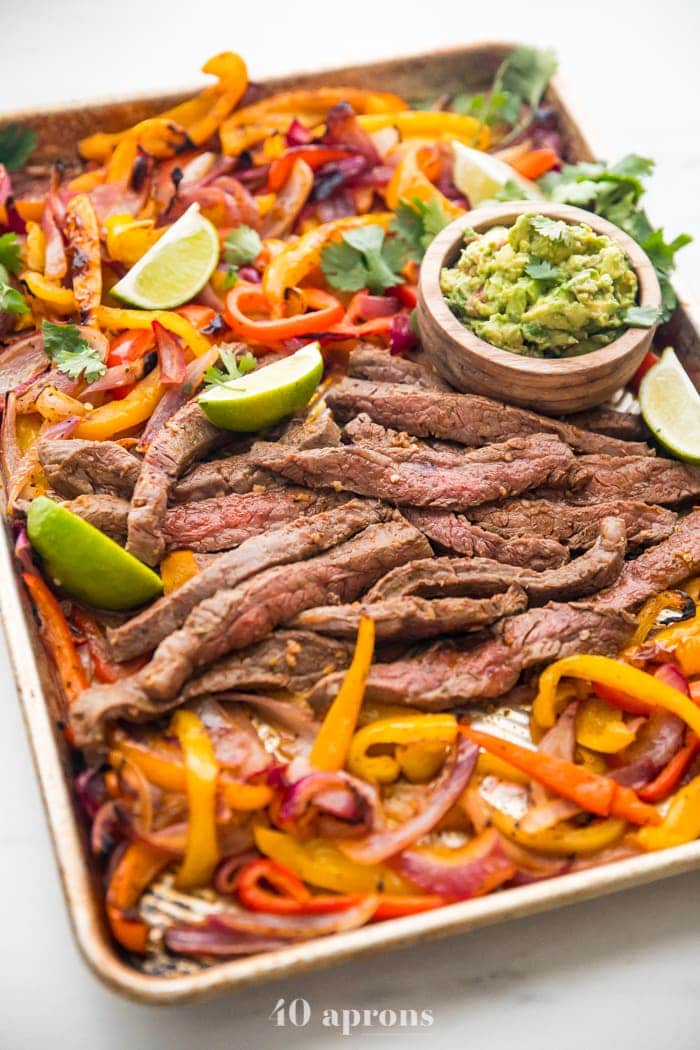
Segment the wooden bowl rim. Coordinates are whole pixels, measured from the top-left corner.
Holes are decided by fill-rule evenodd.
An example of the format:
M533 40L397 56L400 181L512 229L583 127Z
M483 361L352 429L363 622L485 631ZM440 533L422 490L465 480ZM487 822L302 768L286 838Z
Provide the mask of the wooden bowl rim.
M445 334L467 351L496 365L527 375L552 376L554 368L562 378L580 376L592 369L621 361L634 352L640 341L656 328L631 327L607 346L576 357L562 358L538 358L522 355L495 346L480 338L451 311L440 288L440 273L443 267L454 262L467 226L480 233L496 225L510 225L522 214L538 214L572 223L581 223L617 242L626 254L638 278L639 290L639 305L660 308L662 300L660 287L653 265L644 251L629 235L607 220L595 214L570 205L536 201L506 202L473 209L448 224L429 245L421 265L419 284L421 305Z

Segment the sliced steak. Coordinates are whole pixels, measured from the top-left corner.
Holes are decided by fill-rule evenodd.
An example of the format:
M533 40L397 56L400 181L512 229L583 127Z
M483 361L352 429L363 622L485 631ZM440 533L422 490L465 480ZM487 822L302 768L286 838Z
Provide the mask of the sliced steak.
M544 483L541 479L546 477L550 486L564 483L573 462L571 450L553 435L538 434L525 437L483 451L483 458L466 461L462 467L442 468L430 463L398 462L384 453L359 446L348 446L300 451L269 443L256 443L251 451L251 458L258 466L281 474L298 483L321 488L333 488L381 498L400 505L427 506L458 510L523 492Z
M38 443L39 460L49 483L55 491L69 498L86 494L105 493L130 498L141 469L141 461L121 445L112 441L89 441L78 439L42 439Z
M170 495L173 503L184 503L218 497L234 493L246 493L258 488L264 488L278 484L270 473L262 470L251 461L250 451L243 451L224 458L196 464L184 477L173 486Z
M532 603L541 604L554 600L564 601L593 594L617 579L622 568L626 546L624 523L611 517L602 523L600 535L594 546L576 559L560 567L539 572L526 568L503 564L483 558L434 558L408 564L393 570L372 588L365 600L369 603L402 596L420 596L426 598L450 596L477 596L492 595L514 585L523 588Z
M327 408L317 413L312 411L308 417L292 419L284 428L279 439L283 442L302 449L331 446L340 444L341 438L340 429Z
M430 599L415 597L399 597L377 602L364 602L347 605L313 608L302 613L293 621L295 626L342 638L355 638L362 615L374 620L377 639L381 641L396 640L418 640L432 638L439 635L460 633L480 628L504 617L523 611L527 605L527 597L521 587L513 586L503 593L487 598L467 598L463 597Z
M352 645L305 630L279 630L251 647L228 655L191 680L182 694L186 698L232 690L284 690L295 693L306 692L323 676L347 668L352 655Z
M135 675L112 685L93 686L82 693L72 707L71 720L79 746L99 739L104 718L125 717L139 722L178 704L180 690L194 672L234 650L246 648L272 632L276 626L292 619L305 609L329 600L340 603L354 600L391 567L425 555L427 544L423 536L405 521L398 520L370 526L349 540L314 558L266 570L231 589L220 590L194 608L182 627L163 641L148 664Z
M387 520L392 514L391 509L375 503L354 500L337 509L308 518L302 518L268 533L246 540L236 550L220 555L205 569L174 592L161 598L123 625L109 633L109 641L116 659L122 661L152 650L169 634L181 626L196 605L220 591L235 587L248 578L272 567L306 559L347 540L371 524Z
M658 542L671 534L677 515L671 510L632 500L605 500L584 506L572 504L566 500L524 499L507 501L501 504L487 505L469 509L468 516L470 520L507 539L529 536L558 541L573 549L587 549L597 540L602 519L614 516L625 521L628 547L644 546Z
M525 566L537 572L563 565L569 558L567 548L555 540L545 538L522 536L506 538L494 532L490 532L470 523L466 516L443 510L405 508L404 513L408 520L423 532L428 539L451 552L479 558L486 558L508 564Z
M646 442L649 436L642 417L639 413L626 412L604 407L599 407L590 410L573 414L566 417L565 421L579 428L627 441L638 442Z
M394 383L447 391L452 389L435 373L427 360L421 356L415 359L390 354L386 351L369 345L358 347L349 354L347 372L350 377L385 383Z
M465 458L483 450L465 451L464 447L446 442L433 441L429 443L416 438L404 432L385 427L371 420L369 416L363 413L348 422L343 429L343 435L347 443L360 445L391 455L399 461L414 462L429 462L443 466L460 466L465 462Z
M647 599L682 582L700 571L700 509L696 509L678 521L670 537L625 564L616 582L595 599L596 606L618 610L636 608Z
M422 654L388 663L377 663L370 669L365 691L366 700L415 706L427 711L442 711L470 701L496 699L512 689L523 671L566 656L590 652L605 655L616 655L628 642L634 627L634 620L623 613L594 608L586 604L552 604L501 621L493 628L492 637L481 642L438 643ZM338 692L343 675L333 674L319 682L309 698L314 707L323 707Z
M650 504L673 505L697 498L700 494L700 468L663 458L628 456L591 455L578 458L571 474L572 502L587 504L616 499L637 500Z
M116 541L121 544L125 541L130 504L128 500L117 496L102 493L93 495L85 494L63 504L68 509L94 526Z
M197 459L229 438L228 433L213 425L204 414L196 401L190 401L177 411L155 435L146 453L133 494L128 522L127 550L151 566L157 564L165 550L165 541L162 528L170 491L181 474Z
M554 434L579 453L602 453L612 455L652 455L651 449L643 443L627 442L582 430L570 424L472 394L449 393L387 383L377 383L354 379L346 379L329 389L325 399L338 419L345 421L363 412L382 425L401 429L420 437L436 437L475 447L502 441L511 437L542 433Z

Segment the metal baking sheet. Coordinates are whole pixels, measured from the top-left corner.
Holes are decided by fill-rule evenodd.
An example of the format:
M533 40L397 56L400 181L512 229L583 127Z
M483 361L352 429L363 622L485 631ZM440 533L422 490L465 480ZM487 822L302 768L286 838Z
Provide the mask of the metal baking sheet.
M193 972L154 976L134 968L114 945L104 917L100 876L87 847L86 830L73 798L70 755L59 727L60 701L54 673L39 638L32 612L14 569L9 529L0 529L0 608L13 672L38 777L72 927L82 955L95 974L111 988L135 1000L157 1004L187 1001L340 961L520 917L635 886L700 867L700 841L506 891L414 916L389 921L253 957L218 963ZM415 98L486 87L513 43L487 42L356 66L287 76L263 82L265 93L318 84L371 85ZM32 164L38 169L58 158L66 159L67 144L95 130L117 130L186 98L190 92L2 115L0 126L17 119L34 126L40 143ZM700 387L700 312L680 292L680 306L660 337L673 344ZM559 113L569 161L591 160L595 155L558 76L549 87L548 100Z

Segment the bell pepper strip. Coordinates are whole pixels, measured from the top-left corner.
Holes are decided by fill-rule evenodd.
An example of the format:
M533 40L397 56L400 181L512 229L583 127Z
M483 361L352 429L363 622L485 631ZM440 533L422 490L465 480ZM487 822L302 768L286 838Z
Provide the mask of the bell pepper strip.
M477 149L486 150L489 146L491 137L489 127L476 118L447 111L406 110L392 113L360 115L357 119L361 127L370 134L388 127L395 127L403 139L416 137L427 138L434 137L456 139Z
M509 162L511 167L523 177L533 181L539 178L547 172L561 164L561 160L555 150L547 147L531 150Z
M116 308L101 306L97 312L97 321L101 328L113 331L128 329L151 329L153 321L157 321L170 331L181 337L194 355L198 357L209 351L211 345L207 338L195 329L186 317L174 311L157 310L153 311L133 309Z
M437 895L426 894L413 896L384 894L378 895L378 904L373 916L373 921L380 921L417 914L443 906L451 902L447 898Z
M234 333L243 339L262 344L275 343L285 339L322 333L333 327L344 316L343 304L334 296L320 289L308 288L303 290L304 300L312 309L308 312L285 318L257 320L250 317L250 311L263 312L267 310L267 301L261 285L240 283L230 290L226 298L225 319Z
M700 735L700 709L685 695L658 678L629 665L608 657L591 655L567 657L552 664L540 676L538 694L532 707L540 724L546 726L551 708L551 698L561 678L565 676L587 680L621 692L652 706L660 706L670 711L686 722L696 735Z
M349 149L325 146L318 144L311 144L306 146L292 147L284 151L282 155L272 161L268 175L268 189L273 192L278 192L286 182L296 161L302 159L313 171L327 163L353 156Z
M373 659L375 636L374 620L362 615L359 625L354 655L339 691L328 711L314 741L309 758L311 765L319 770L328 772L341 770L347 759L364 695L365 682Z
M176 590L198 574L199 570L194 553L189 550L171 551L160 563L160 574L163 581L163 590L166 595Z
M94 676L99 682L108 683L113 683L134 673L146 663L147 658L140 657L117 664L110 656L108 646L103 632L93 617L78 606L74 606L71 613L71 620L85 638L92 665Z
M487 752L481 751L478 757L476 769L476 773L482 777L490 775L506 780L526 786L530 783L530 778L524 773L511 764L500 758Z
M186 319L196 330L200 332L204 331L213 323L217 316L217 312L213 308L199 304L194 303L177 308L175 312Z
M22 572L22 578L41 622L41 636L54 661L64 693L69 705L88 685L87 675L82 663L68 622L58 601L40 576Z
M635 837L636 841L643 849L650 851L682 845L695 840L700 836L700 777L696 777L673 797L664 819L658 827L641 828Z
M328 242L342 235L344 231L367 225L380 225L386 230L393 215L385 212L340 218L321 225L305 233L295 242L288 245L271 259L265 270L262 286L271 316L275 318L284 317L285 295L287 289L298 286L305 277L320 264L322 250Z
M33 297L48 305L52 310L61 314L72 313L78 309L72 289L67 288L39 273L27 270L21 273L20 277Z
M342 86L298 90L279 93L235 111L220 130L223 144L228 129L253 124L257 124L286 118L287 125L292 117L316 121L323 118L330 109L342 102L348 102L356 113L386 113L404 111L408 108L405 100L396 94Z
M507 761L553 792L574 802L582 808L601 816L615 816L634 824L655 823L659 820L656 810L640 801L632 789L621 786L611 779L591 772L571 762L543 752L529 749L500 738L474 730L470 726L460 725L460 732L479 746Z
M637 616L637 627L630 642L630 650L646 641L649 634L656 624L659 614L665 609L671 607L677 609L680 597L677 592L665 591L648 599Z
M28 270L35 271L43 271L45 265L46 239L43 231L39 223L29 221L27 224L27 234L25 244L23 250L23 260Z
M682 671L687 676L700 673L700 613L693 618L673 625L660 631L642 651L645 658L672 654Z
M147 219L135 220L130 213L109 216L106 220L106 245L108 256L113 260L131 268L160 238L168 227L155 228L154 219Z
M694 757L700 749L700 740L693 733L688 743L677 752L653 781L638 790L639 797L644 801L650 803L656 803L666 798L676 787Z
M250 861L238 873L235 883L235 892L243 905L251 910L283 915L303 915L331 913L353 907L359 903L359 895L325 895L313 896L303 882L293 873L276 861L268 859Z
M403 776L412 783L425 783L433 779L438 773L444 764L447 753L447 745L438 741L421 741L404 745L397 746L395 753L396 762Z
M659 362L661 356L652 351L648 351L631 380L628 382L628 386L633 393L637 394L642 380L648 371Z
M183 752L188 804L188 828L184 860L176 876L175 884L179 889L188 889L207 884L219 860L219 851L216 826L216 790L219 768L212 743L202 722L194 712L179 708L173 717L170 730L178 737Z
M160 382L159 369L155 369L139 381L124 398L111 401L87 413L76 429L74 436L88 440L106 440L121 432L141 425L150 418L163 393L163 387Z
M496 809L492 809L490 818L492 824L500 834L510 841L523 848L548 855L590 855L611 847L622 838L628 826L625 820L612 817L595 822L583 827L578 827L568 822L562 822L552 827L529 833L523 831L513 817Z
M189 142L186 130L170 119L160 116L155 116L146 119L123 132L113 133L97 132L78 141L78 151L84 160L93 160L102 163L108 162L116 150L123 142L134 147L140 146L146 152L160 159L171 157L188 146Z
M401 768L395 755L389 753L369 754L370 748L379 747L385 750L398 745L428 743L453 744L457 736L457 722L455 716L448 714L429 714L421 716L409 716L384 719L371 723L358 730L353 737L348 751L347 762L349 770L361 779L384 784L394 782L400 774Z
M97 219L90 198L85 194L79 194L70 198L66 207L65 234L72 249L72 277L73 293L80 311L81 321L86 324L93 323L96 311L101 302L102 288L101 249Z
M647 716L652 712L654 705L638 699L619 690L608 687L600 683L594 682L592 685L595 695L609 704L628 714Z
M122 947L129 951L141 954L146 951L150 926L145 922L129 914L152 881L171 860L170 854L141 841L134 841L129 844L120 859L111 877L106 895L106 908L109 924L114 937Z
M576 714L576 739L579 744L594 751L609 754L615 753L630 745L635 738L635 732L623 722L621 711L606 704L604 700L594 697L582 702Z
M385 191L385 200L389 208L396 210L401 200L419 200L426 203L435 200L452 220L464 214L464 209L450 201L430 180L420 166L420 154L425 148L417 143L406 152L397 165Z
M254 828L254 836L257 847L264 855L277 861L305 882L317 887L344 893L371 893L384 891L394 896L412 896L418 893L417 888L384 864L367 865L358 863L345 856L332 842L324 839L312 839L301 841L291 835L272 828L260 825Z

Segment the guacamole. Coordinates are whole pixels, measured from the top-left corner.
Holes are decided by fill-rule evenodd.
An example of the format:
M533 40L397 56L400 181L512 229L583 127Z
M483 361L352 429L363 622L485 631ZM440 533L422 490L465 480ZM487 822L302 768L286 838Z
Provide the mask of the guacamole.
M586 225L570 224L537 214L522 214L511 228L493 227L481 235L466 229L464 250L455 266L441 270L441 289L452 312L482 339L496 346L523 355L541 357L563 357L583 354L612 342L631 322L626 320L627 310L636 303L638 287L636 275L621 247L609 237L597 234Z

